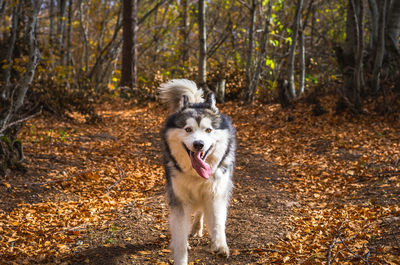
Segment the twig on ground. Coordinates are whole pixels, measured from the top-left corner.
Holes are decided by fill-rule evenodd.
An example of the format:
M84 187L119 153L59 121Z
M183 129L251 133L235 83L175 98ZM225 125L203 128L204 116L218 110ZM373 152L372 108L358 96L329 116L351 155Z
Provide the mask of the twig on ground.
M351 250L345 243L343 239L339 233L338 237L343 246L353 255L358 258L365 262L368 265L369 265L369 261L368 260L370 252L368 251L367 255L367 259L364 259L363 257L356 253Z
M124 170L119 167L118 162L116 162L116 165L118 170L119 176L120 178L110 186L107 189L107 193L109 193L111 189L120 183L126 176Z
M332 242L329 246L327 256L327 264L330 265L331 265L331 260L332 250L334 246L339 242L336 240L345 221L343 221L340 226L337 230L338 235L334 237L334 240L333 238ZM333 260L335 259L336 255L335 256L333 259Z
M332 252L333 248L336 244L340 243L344 246L346 250L352 254L353 256L358 258L362 260L365 264L369 265L370 250L366 255L366 258L365 258L358 254L354 252L348 247L343 238L341 232L341 230L345 221L343 221L340 226L337 230L337 234L330 245L329 246L327 256L327 264L329 265L333 264L331 262L336 258L338 254L342 252L341 250L338 251L332 259ZM353 239L356 237L354 236L349 239L346 240L349 240Z

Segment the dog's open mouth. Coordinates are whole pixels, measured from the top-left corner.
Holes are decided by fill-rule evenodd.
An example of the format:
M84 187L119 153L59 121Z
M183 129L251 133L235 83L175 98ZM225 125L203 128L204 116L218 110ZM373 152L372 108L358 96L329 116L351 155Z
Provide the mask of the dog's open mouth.
M188 152L191 162L192 166L196 171L202 178L207 179L210 177L211 173L211 168L208 163L204 162L208 154L212 147L212 146L205 152L200 151L198 152L194 152L190 150L184 145L187 152Z

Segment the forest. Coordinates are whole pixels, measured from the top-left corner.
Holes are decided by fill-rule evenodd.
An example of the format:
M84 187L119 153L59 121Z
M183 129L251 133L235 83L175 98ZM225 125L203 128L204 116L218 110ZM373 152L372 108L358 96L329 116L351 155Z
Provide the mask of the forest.
M157 87L168 80L183 78L195 81L202 90L215 93L220 111L230 116L237 130L238 143L233 192L227 219L227 239L231 254L227 259L210 253L208 237L190 239L189 264L400 264L400 0L394 0L141 0L0 0L0 264L172 264L165 185L160 133L167 111L160 103Z

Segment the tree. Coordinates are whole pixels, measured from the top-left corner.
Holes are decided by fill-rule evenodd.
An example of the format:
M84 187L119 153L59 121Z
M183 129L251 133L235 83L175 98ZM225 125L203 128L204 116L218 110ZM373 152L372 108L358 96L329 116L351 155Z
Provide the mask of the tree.
M255 61L255 68L252 74L250 69L251 62L248 61L247 65L249 68L246 68L246 76L247 90L245 94L245 101L250 102L254 101L255 95L259 80L262 68L265 62L266 54L266 49L268 42L269 29L271 21L272 15L272 0L268 1L268 6L266 18L264 28L261 35L260 47L258 55ZM249 51L249 57L252 56ZM250 47L249 45L249 49L253 49Z
M298 0L297 3L296 8L295 19L293 23L292 30L293 34L292 41L289 52L289 57L288 62L289 60L288 73L288 84L289 94L292 99L295 99L297 96L297 92L296 92L294 76L295 60L295 53L297 45L299 33L299 29L303 28L301 24L301 17L303 5L303 0Z
M128 87L132 89L137 87L137 34L136 36L137 28L137 0L123 0L123 36L122 59L122 65L121 86Z
M340 99L337 104L337 110L340 111L347 107L355 113L362 113L362 97L367 95L369 91L375 98L378 93L382 93L384 97L384 109L390 108L396 102L389 103L387 97L386 89L381 86L381 73L386 72L386 78L393 81L400 76L396 69L400 66L400 55L398 46L400 31L400 1L374 0L368 0L371 19L369 49L367 52L365 48L365 36L367 29L364 22L365 18L364 5L364 1L360 0L349 0L347 6L346 29L346 40L344 48L338 48L337 53L338 61L343 73L343 86L340 90ZM364 61L368 61L368 64L363 64ZM397 96L393 96L395 101Z
M205 87L207 87L206 78L207 80L207 70L206 68L207 58L206 25L206 9L204 0L199 0L198 5L198 12L199 34L199 66L198 81L200 86L204 88Z
M181 10L182 24L180 32L182 39L182 54L181 58L182 62L181 64L185 70L186 65L188 65L189 55L189 44L188 46L189 38L189 29L188 22L189 24L188 13L188 0L182 0L181 3Z
M251 5L251 6L245 3L242 3L249 9L250 13L250 24L248 32L248 49L246 65L246 83L247 91L245 92L245 96L244 100L247 101L251 101L251 86L253 65L253 61L254 39L254 35L256 20L256 12L257 4L258 4L256 0L252 0Z
M27 109L24 109L25 97L34 77L40 54L36 33L38 16L41 6L42 1L38 0L32 1L20 1L13 7L12 18L12 26L10 30L9 44L7 54L7 64L2 69L6 68L3 74L4 80L1 93L0 122L0 174L4 174L7 168L13 167L23 159L22 144L17 139L17 135L23 121L28 119L33 116L26 113ZM24 28L26 28L25 39L22 43L26 43L26 47L28 61L25 67L23 73L15 73L11 71L15 61L17 58L14 57L16 49L22 49L16 43L18 37ZM19 22L25 22L24 27L19 27Z

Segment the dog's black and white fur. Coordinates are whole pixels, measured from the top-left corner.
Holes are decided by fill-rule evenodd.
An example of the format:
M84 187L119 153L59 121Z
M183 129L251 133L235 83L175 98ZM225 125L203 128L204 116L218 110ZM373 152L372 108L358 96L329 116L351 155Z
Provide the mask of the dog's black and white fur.
M227 209L233 185L232 180L235 158L236 141L235 130L229 118L219 113L214 96L211 92L205 101L202 90L198 89L194 82L183 79L175 79L161 85L159 91L161 101L169 106L171 114L166 120L162 132L167 188L167 196L170 208L170 231L172 236L171 243L175 264L188 264L188 237L190 232L191 216L195 214L192 229L192 236L203 236L203 215L212 243L212 250L225 256L229 257L229 249L226 242L225 227L227 215Z

